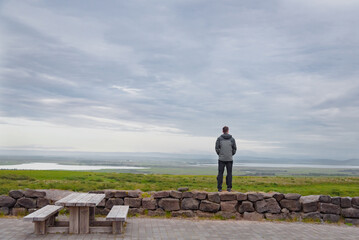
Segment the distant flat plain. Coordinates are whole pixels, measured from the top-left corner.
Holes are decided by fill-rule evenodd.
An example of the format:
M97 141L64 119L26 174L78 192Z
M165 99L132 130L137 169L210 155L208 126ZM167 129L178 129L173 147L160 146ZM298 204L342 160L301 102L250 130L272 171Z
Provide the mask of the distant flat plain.
M119 166L141 167L133 169L106 169L90 171L27 170L0 170L0 194L7 194L9 190L30 188L37 189L60 189L78 191L84 191L110 189L122 189L126 190L137 189L144 191L153 191L173 189L185 186L193 190L216 191L216 183L217 167L214 161L185 159L169 160L164 158L156 159L150 159L130 160L125 158L121 159L102 159L80 158L38 157L4 157L0 158L0 165L7 165L36 162L41 163L57 163L80 166L86 165L103 166ZM262 167L258 166L252 167L238 165L238 161L233 168L233 190L242 192L253 191L293 193L299 193L303 195L318 194L327 194L333 196L359 196L359 169L341 166L328 168L312 168L308 166L298 167Z

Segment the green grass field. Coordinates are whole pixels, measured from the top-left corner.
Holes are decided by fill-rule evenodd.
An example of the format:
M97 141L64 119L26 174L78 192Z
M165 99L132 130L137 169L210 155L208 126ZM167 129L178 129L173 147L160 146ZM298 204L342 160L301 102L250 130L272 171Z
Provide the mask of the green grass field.
M29 170L0 170L0 194L7 194L9 190L30 188L33 189L58 189L78 191L100 190L107 189L118 189L127 190L140 189L143 191L154 191L176 189L179 187L188 187L192 190L216 191L216 176L200 175L179 175L157 174L141 174L106 172L57 171ZM254 176L233 176L233 190L242 192L255 191L269 192L273 191L285 193L299 193L303 195L320 194L327 194L333 196L359 196L359 177L314 177L298 176L294 177L276 176L266 176L262 177Z

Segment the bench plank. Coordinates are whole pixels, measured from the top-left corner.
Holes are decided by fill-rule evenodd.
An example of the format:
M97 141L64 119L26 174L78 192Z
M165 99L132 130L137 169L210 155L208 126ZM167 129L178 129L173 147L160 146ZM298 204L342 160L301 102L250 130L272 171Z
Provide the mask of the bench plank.
M126 221L127 216L129 208L129 206L124 206L114 205L111 210L107 216L106 215L106 220L109 221Z
M28 221L44 221L51 216L55 214L61 209L63 208L62 206L48 205L47 205L42 208L24 217L23 220Z

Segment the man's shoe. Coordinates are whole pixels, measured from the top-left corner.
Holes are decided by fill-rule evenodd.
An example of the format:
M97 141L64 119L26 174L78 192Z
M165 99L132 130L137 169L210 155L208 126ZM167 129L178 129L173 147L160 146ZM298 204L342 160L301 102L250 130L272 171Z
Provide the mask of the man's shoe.
M230 192L231 192L231 188L227 188L227 191Z
M222 189L218 189L218 192L222 192Z

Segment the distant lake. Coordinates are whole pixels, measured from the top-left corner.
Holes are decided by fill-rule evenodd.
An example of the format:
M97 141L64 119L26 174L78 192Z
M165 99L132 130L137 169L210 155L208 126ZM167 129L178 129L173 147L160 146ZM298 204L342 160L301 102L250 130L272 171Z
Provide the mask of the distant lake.
M150 169L146 167L119 166L114 166L82 165L65 165L54 163L24 163L26 164L10 165L0 165L0 169L19 170L73 170L77 171L84 170L91 170L112 169L122 169L126 170L133 169Z
M239 167L255 167L274 168L319 168L323 169L327 168L338 169L336 168L347 169L359 169L359 166L355 166L337 165L330 165L302 164L279 164L261 163L234 163L234 166ZM216 166L219 164L197 164L199 165L194 165L197 166Z

